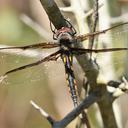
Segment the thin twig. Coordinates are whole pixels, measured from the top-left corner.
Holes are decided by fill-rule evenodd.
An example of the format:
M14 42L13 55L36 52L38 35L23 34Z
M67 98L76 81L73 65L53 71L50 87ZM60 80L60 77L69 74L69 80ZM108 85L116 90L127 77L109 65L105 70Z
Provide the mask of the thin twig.
M51 125L53 125L55 121L51 116L40 107L33 101L31 100L30 102L33 107L39 111L42 116L46 118Z
M93 34L96 30L97 25L98 23L98 18L99 20L98 16L99 17L98 11L99 7L99 1L98 0L94 0L94 19L93 23L94 23L92 27L93 27L92 30ZM94 41L95 37L94 39L95 35L93 35L90 40L89 44L89 48L92 49L94 44Z

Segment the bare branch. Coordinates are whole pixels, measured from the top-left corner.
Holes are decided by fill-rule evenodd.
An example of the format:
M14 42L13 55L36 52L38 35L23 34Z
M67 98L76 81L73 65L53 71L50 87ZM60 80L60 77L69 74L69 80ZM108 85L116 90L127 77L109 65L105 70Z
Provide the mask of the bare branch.
M94 103L98 101L100 98L101 94L99 94L99 90L96 91L92 93L86 98L85 98L79 106L74 109L61 120L60 121L56 121L47 113L40 107L35 103L36 102L30 101L30 102L34 108L38 110L42 116L46 118L52 126L52 128L64 128L73 120L77 117L78 117L79 114L82 113L83 110L89 107Z
M55 122L55 120L46 112L33 101L31 100L30 102L33 107L40 112L41 115L46 118L51 125L53 125Z
M40 0L40 1L48 16L50 21L52 22L56 29L59 29L64 26L67 26L67 24L64 19L64 18L61 13L58 7L54 1L55 0Z

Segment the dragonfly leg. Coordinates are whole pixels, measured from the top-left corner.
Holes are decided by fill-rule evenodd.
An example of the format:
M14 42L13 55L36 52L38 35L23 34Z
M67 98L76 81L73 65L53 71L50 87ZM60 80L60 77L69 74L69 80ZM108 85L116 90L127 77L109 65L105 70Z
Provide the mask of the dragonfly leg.
M51 59L51 60L56 61L57 61L60 56L60 54L57 55L52 57L54 58Z

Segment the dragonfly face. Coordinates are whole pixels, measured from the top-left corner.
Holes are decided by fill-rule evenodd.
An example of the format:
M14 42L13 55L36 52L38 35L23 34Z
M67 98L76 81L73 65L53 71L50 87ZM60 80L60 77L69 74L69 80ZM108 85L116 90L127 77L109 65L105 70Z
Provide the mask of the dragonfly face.
M74 38L74 33L71 31L72 30L66 27L61 28L63 29L58 30L57 34L57 38L60 45L60 49L63 51L67 51L70 50L71 47L73 47L73 42L75 41Z
M64 34L60 34L59 42L60 44L60 49L64 51L68 51L70 48L71 46L72 48L73 42L73 37L68 33L62 33Z

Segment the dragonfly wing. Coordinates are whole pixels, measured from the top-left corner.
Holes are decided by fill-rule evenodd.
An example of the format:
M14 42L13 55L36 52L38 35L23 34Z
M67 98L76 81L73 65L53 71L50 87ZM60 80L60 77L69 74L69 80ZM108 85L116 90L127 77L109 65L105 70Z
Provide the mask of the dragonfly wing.
M50 48L54 48L59 46L59 44L52 42L43 42L41 43L35 44L23 46L18 46L8 47L4 47L0 48L0 50L9 49L23 49L23 50L27 49L38 48L45 49Z
M86 40L89 38L94 38L92 37L97 36L101 34L104 34L109 31L116 28L121 26L126 25L128 24L128 22L124 22L126 23L122 23L111 27L110 28L99 31L94 32L85 34L84 35L80 35L76 37L75 37L77 41L78 42Z
M127 51L128 49L128 48L114 48L100 49L91 49L77 48L71 48L72 53L75 54L80 54L78 55L82 54L95 52L93 53L102 53L107 52L120 51Z
M46 57L35 62L30 64L19 67L8 71L3 75L0 77L0 78L4 78L6 76L11 73L25 69L38 65L47 61L53 60L57 60L55 59L58 58L58 54L60 54L60 50L56 52L47 56Z

